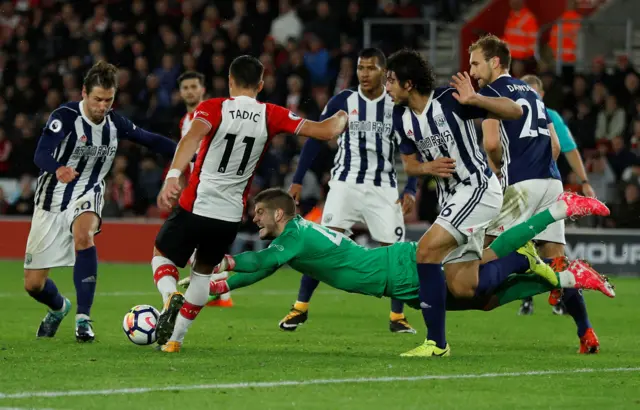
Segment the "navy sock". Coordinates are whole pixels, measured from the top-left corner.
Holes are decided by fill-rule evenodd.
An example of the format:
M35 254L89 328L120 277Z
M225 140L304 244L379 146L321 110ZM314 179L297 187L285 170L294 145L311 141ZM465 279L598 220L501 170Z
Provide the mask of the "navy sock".
M417 267L419 279L419 296L422 314L427 328L427 339L434 341L439 348L446 348L445 324L446 312L446 289L447 289L441 264L436 264L426 263L422 264L418 263Z
M47 277L44 288L40 291L34 292L28 292L30 296L39 302L46 305L52 310L58 311L63 308L64 302L64 298L59 292L53 280Z
M304 274L301 279L299 291L297 301L307 303L309 302L313 294L319 283L319 281L310 277Z
M575 289L564 289L562 299L568 312L574 320L577 326L577 332L579 337L583 336L588 328L592 327L587 314L586 305L581 290Z
M91 307L93 303L97 280L97 257L96 246L91 247L83 250L77 251L76 260L73 272L74 282L76 290L77 302L77 314L84 314L89 316Z
M402 301L394 299L391 299L391 312L398 314L403 314L404 304Z
M513 273L524 273L529 267L528 259L523 255L513 252L504 257L480 266L478 278L478 285L475 292L476 296L486 295L490 293L498 287L507 277Z

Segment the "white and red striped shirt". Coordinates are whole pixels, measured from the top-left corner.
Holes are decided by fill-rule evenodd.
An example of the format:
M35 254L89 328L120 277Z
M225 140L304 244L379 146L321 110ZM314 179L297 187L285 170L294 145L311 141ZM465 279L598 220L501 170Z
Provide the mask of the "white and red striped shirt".
M180 131L180 138L183 138L187 134L190 129L192 124L195 111L193 112L188 112L184 115L180 121L179 125ZM194 163L190 161L189 165L189 169L185 171L185 177L188 182L191 172L193 171Z
M284 107L266 103L261 103L250 97L241 96L232 98L213 98L200 103L193 114L192 121L202 121L211 129L203 139L199 148L195 165L187 186L180 197L180 207L197 215L232 222L241 221L247 195L254 174L272 138L279 133L297 134L305 121Z

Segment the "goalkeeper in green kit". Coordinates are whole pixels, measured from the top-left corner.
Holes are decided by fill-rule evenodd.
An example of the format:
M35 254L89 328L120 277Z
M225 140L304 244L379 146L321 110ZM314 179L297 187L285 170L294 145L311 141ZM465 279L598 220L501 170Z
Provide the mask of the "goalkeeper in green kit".
M402 300L413 308L420 309L419 283L416 265L416 242L402 242L386 247L370 249L357 244L342 234L308 221L297 215L295 201L286 191L276 188L261 191L255 198L255 222L258 226L260 239L274 239L269 247L257 252L246 252L233 256L227 255L213 273L233 270L234 274L226 280L210 282L210 293L212 297L250 285L268 277L285 264L298 271L340 290L378 297L386 296ZM484 251L479 275L506 277L494 273L501 268L496 262L500 258L517 252L522 261L517 271L493 285L490 291L469 299L456 298L448 293L446 310L489 310L509 302L556 289L544 278L553 275L559 278L559 286L598 290L613 298L614 294L609 282L584 261L574 261L563 272L555 272L540 260L530 240L553 222L570 217L574 218L594 214L608 213L608 208L595 199L565 192L551 208L534 216L524 223L503 233ZM179 283L188 287L189 278Z

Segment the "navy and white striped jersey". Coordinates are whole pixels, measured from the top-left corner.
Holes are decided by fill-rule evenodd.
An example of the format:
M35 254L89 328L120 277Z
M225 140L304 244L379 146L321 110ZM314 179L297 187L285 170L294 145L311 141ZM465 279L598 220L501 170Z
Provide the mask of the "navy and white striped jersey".
M393 103L390 96L384 90L380 97L370 100L364 96L359 88L345 90L330 99L320 118L321 121L330 117L340 110L346 111L349 116L348 126L338 139L338 149L331 172L331 179L361 184L366 183L371 183L376 186L385 186L396 187L397 178L394 166L395 160L395 150L398 143L392 130L393 112Z
M393 113L395 130L400 136L400 150L402 154L407 155L419 153L418 158L424 161L432 161L441 157L449 157L456 161L455 173L449 178L436 177L437 187L437 193L440 205L445 204L448 198L454 193L457 186L461 184L478 186L486 183L492 174L484 154L479 147L478 140L473 122L474 118L486 118L487 111L472 106L462 105L452 96L455 89L451 88L439 87L430 94L429 101L423 113L416 114L408 107L396 106Z
M500 133L503 155L503 164L501 170L503 176L501 181L503 188L525 180L536 179L561 178L555 161L552 156L551 139L548 125L551 121L541 97L527 84L520 80L505 74L480 90L480 94L490 97L506 97L514 101L523 108L524 114L519 120L500 121Z
M100 124L93 124L85 114L81 102L71 102L62 105L52 112L39 141L34 160L41 170L37 183L35 201L36 206L46 211L55 212L65 211L78 198L91 191L98 194L104 192L104 179L110 170L117 151L119 139L128 139L147 145L151 150L169 155L175 153L176 143L159 135L150 133L135 126L132 122L110 110ZM66 185L58 181L55 173L59 166L73 167L80 175Z

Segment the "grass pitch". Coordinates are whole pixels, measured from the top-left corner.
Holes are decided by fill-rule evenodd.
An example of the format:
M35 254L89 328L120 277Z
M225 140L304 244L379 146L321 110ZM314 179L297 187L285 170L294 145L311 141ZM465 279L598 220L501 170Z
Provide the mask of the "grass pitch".
M599 355L583 356L576 354L578 340L572 318L553 316L544 295L537 298L533 317L518 317L515 303L491 312L455 312L448 314L448 339L452 347L452 357L428 360L401 358L397 355L423 342L424 328L420 312L407 309L408 320L419 330L418 335L399 335L388 332L388 300L348 294L321 285L311 304L309 322L293 333L281 332L276 326L296 297L300 274L287 269L256 285L233 293L235 305L232 309L205 308L189 332L180 355L161 354L152 347L140 347L129 342L121 329L122 317L132 305L146 303L161 308L161 300L154 287L149 266L100 264L97 294L92 313L97 339L92 345L75 343L73 316L66 318L54 340L35 340L35 332L46 310L27 296L22 287L22 263L0 262L2 317L0 321L0 408L109 409L140 407L155 409L409 409L485 409L598 408L617 409L640 408L640 364L637 302L640 298L640 280L632 278L613 278L619 296L612 300L590 291L586 296L591 320L603 347ZM51 274L61 291L75 303L71 269L58 269Z

